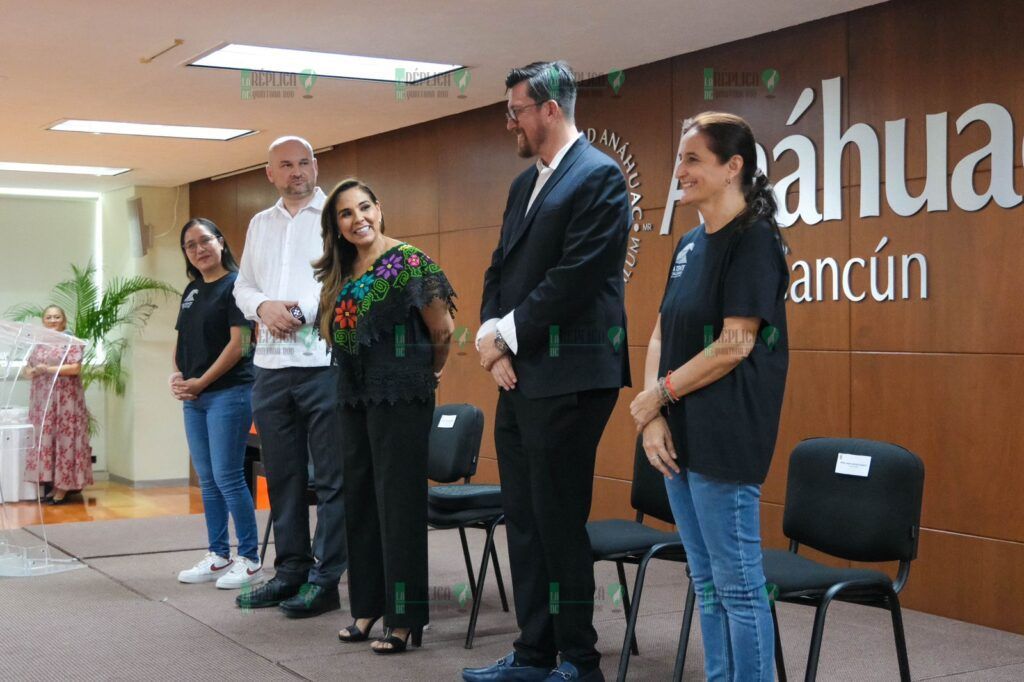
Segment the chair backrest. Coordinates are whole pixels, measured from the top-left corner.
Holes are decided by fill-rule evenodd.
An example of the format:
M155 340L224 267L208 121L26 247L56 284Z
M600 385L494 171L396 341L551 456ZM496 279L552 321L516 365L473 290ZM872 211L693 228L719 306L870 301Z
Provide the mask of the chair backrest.
M652 466L648 460L642 444L642 436L637 439L635 453L633 477L631 496L631 505L640 513L651 516L668 523L675 523L665 487L664 476Z
M447 404L435 408L429 439L428 476L431 480L442 483L450 483L460 479L475 475L484 425L484 417L481 410L471 404Z
M907 561L916 558L918 542L924 480L924 465L915 454L898 445L871 440L838 438L816 438L801 441L790 456L783 526L784 534L792 540L838 557L860 562Z

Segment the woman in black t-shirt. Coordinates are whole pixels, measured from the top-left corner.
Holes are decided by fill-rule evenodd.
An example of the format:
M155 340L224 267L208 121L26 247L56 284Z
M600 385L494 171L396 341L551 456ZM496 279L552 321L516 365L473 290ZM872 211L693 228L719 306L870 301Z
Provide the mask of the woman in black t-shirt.
M178 332L170 384L173 396L183 402L185 427L192 463L199 477L208 534L208 553L193 567L179 572L178 580L189 584L216 581L217 588L236 589L262 580L253 500L244 478L244 457L247 435L251 425L251 389L253 378L250 345L252 327L235 304L233 292L238 266L218 227L211 221L195 217L182 228L180 240L190 282L184 291L176 327ZM239 553L233 560L230 556L228 525L229 513L234 522Z
M784 297L789 283L784 243L775 220L776 202L773 190L756 166L755 140L745 120L730 114L706 112L684 122L676 173L683 195L679 203L696 206L705 221L681 238L672 261L657 323L649 344L645 370L645 388L630 405L649 460L664 476L671 506L688 558L691 575L699 599L706 672L708 680L773 680L774 630L763 570L759 523L760 487L767 473L776 441L788 363L788 341Z
M344 467L349 592L354 623L338 632L342 642L364 642L377 619L384 617L385 635L370 645L375 654L393 654L405 651L411 633L413 646L418 646L428 617L427 570L427 455L437 382L447 359L452 331L455 293L440 267L418 248L385 236L381 206L371 188L353 177L338 184L326 199L321 220L325 255L314 264L317 280L322 282L320 332L332 345L332 364L337 368L341 423L339 447Z

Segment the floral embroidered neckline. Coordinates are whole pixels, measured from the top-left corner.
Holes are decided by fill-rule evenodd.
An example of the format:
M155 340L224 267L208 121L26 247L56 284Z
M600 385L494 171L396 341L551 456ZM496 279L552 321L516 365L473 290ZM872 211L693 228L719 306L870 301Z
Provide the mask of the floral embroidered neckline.
M374 304L384 300L394 291L403 289L414 279L421 279L425 276L441 272L441 268L415 247L407 243L401 242L382 253L359 278L352 278L344 284L335 303L333 340L336 345L351 353L356 353L358 344L356 329L365 327L366 316ZM363 338L363 343L369 342L369 338Z

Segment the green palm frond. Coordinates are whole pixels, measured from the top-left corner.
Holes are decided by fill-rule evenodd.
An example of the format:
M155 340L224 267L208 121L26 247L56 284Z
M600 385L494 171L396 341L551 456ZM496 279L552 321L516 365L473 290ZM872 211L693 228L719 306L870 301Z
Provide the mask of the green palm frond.
M94 382L118 395L124 395L127 382L127 372L123 363L129 340L122 330L131 329L142 330L157 307L151 296L158 294L164 297L180 294L175 288L159 280L142 276L115 278L108 281L101 294L95 280L95 267L91 261L84 268L71 264L71 276L55 285L48 302L62 307L68 315L69 333L89 343L84 352L81 378L86 389ZM45 307L32 304L20 304L4 313L7 318L20 321L41 317ZM95 361L101 344L106 355L101 365Z

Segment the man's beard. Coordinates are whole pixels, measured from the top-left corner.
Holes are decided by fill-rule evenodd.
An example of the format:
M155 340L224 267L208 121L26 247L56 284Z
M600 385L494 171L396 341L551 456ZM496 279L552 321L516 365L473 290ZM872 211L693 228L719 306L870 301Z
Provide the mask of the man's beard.
M292 197L303 197L311 194L313 190L313 186L312 182L306 182L299 185L296 185L289 183L285 190L285 194Z

